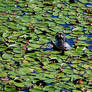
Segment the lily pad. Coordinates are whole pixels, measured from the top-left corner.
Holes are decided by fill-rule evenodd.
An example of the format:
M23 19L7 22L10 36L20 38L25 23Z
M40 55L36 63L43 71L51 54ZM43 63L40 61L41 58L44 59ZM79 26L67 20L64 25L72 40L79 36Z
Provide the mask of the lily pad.
M19 53L23 54L24 52L25 51L19 48L17 48L13 49L13 52L18 53Z
M6 54L8 53L2 55L3 60L4 59L12 59L13 57L13 55L11 54Z

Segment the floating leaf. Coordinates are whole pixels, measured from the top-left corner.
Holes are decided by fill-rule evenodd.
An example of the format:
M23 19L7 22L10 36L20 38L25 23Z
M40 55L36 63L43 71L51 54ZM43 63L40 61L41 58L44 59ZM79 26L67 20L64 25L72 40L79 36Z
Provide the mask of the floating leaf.
M8 53L2 55L3 60L4 59L12 59L13 57L13 55L11 54L6 54Z
M14 85L18 87L24 87L24 83L20 83L14 82Z
M17 48L13 49L13 52L18 53L19 53L23 54L24 52L25 51L19 48Z

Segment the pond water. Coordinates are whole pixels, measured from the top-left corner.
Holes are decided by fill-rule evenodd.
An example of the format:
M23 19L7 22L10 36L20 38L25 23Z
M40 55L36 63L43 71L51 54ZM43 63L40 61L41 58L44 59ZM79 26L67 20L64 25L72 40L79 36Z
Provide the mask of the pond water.
M38 92L91 92L92 90L91 86L92 84L92 51L92 31L91 33L92 25L92 5L92 1L88 0L75 0L75 3L72 3L67 0L62 1L60 0L13 0L15 1L9 0L4 0L6 1L1 0L0 7L1 8L0 15L0 23L1 21L0 28L0 62L0 91L5 92ZM55 43L56 41L55 36L57 32L64 32L65 35L68 40L68 43L74 48L71 50L67 51L66 50L64 55L61 55L61 51L55 51L52 46L51 41L52 39Z

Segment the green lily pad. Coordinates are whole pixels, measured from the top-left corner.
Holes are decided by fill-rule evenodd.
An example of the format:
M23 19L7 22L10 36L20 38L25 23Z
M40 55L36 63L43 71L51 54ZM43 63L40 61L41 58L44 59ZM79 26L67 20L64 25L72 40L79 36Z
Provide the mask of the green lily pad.
M14 82L14 85L18 87L24 87L24 83L20 83Z
M4 59L12 59L13 57L13 55L11 54L6 54L8 53L2 55L3 60Z
M88 1L86 0L81 0L83 1L79 0L80 2L84 3L88 3Z
M17 48L13 49L13 52L18 53L19 53L23 54L24 52L25 51L19 48Z

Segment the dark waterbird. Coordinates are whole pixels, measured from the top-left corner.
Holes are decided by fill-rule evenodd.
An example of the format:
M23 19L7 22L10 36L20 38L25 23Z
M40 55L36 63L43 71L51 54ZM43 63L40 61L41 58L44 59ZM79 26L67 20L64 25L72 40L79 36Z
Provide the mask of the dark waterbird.
M51 41L52 45L53 45L53 49L56 50L62 50L62 54L64 54L64 51L67 50L71 50L72 48L68 42L66 37L65 37L64 33L56 33L55 40L56 38L56 43L53 42L55 41Z

